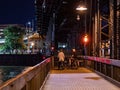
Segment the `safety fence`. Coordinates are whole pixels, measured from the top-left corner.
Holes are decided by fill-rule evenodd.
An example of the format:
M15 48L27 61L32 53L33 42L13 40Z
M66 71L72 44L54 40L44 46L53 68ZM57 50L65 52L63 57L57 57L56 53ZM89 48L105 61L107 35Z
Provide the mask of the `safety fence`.
M105 76L106 76L114 80L119 83L120 83L120 60L110 59L97 57L85 56L83 57L85 61L84 60L84 65L98 72L99 72Z
M32 67L18 75L16 77L9 80L4 83L0 86L0 90L39 90L41 87L46 78L49 73L51 66L51 58L48 58L46 59L40 63Z

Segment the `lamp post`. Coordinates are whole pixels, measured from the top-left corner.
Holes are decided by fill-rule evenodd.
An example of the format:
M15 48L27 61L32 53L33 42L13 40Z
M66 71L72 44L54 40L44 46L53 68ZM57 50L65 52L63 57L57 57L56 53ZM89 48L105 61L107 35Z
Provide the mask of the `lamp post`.
M86 45L88 41L88 35L86 34L83 39L84 45L84 51L85 57L87 53L86 49Z
M80 5L75 9L77 10L83 12L81 11L86 11L88 9L84 6L80 6ZM86 13L85 15L85 35L86 33Z
M86 49L86 44L88 41L88 35L86 34L87 32L86 28L87 30L86 19L86 13L85 16L85 21L84 19L85 23L84 21L85 26L84 27L85 31L85 35L83 39L84 43L84 54L86 55L87 54ZM86 3L84 4L86 5L80 5L75 9L78 11L82 12L87 10Z

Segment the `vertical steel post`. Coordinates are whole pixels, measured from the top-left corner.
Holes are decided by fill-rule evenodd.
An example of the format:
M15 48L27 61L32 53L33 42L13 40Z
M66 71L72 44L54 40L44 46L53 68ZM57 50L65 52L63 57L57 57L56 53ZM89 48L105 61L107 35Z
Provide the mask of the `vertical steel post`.
M85 15L85 36L87 33L87 14L85 13L84 17ZM85 56L87 56L87 47L85 42L84 44ZM85 1L85 7L86 5L86 0Z
M117 25L116 23L117 26L116 37L117 41L116 39L117 43L117 59L120 59L120 7L119 9L120 1L118 0L117 1L117 6L116 7L117 11L116 9L117 17Z
M114 13L113 8L113 1L115 0L110 0L109 4L110 12L110 18L109 22L110 20L109 25L110 25L109 28L109 32L110 46L110 58L114 58L114 39L113 26L113 18L114 20L113 15L113 11Z
M53 12L53 24L52 37L52 42L54 42L55 36L55 12Z
M113 29L114 33L113 31L114 35L114 58L117 59L117 45L116 40L117 40L116 36L117 32L117 27L116 29L117 21L116 23L117 19L117 0L113 0L113 2L114 6L113 4L114 10L114 22L113 20L114 27L114 31Z
M99 8L100 10L99 6L99 2L101 1L97 0L97 39L98 51L97 52L99 57L101 55L100 51L101 53L101 36L100 23L100 12Z

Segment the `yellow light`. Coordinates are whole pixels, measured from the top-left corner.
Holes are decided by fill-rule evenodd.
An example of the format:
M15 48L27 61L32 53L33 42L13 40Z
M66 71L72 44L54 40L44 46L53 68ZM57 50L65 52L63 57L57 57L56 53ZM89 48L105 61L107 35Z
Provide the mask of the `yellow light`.
M88 37L86 36L88 35L84 36L84 41L85 43L88 42Z
M34 43L32 41L31 45L34 46Z
M76 49L72 49L73 52L76 52Z

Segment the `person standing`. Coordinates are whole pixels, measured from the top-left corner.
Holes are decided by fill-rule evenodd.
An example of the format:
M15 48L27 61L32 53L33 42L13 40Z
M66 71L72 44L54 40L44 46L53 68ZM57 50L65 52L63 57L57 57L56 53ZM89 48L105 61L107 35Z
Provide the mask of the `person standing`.
M61 49L60 52L58 54L58 60L59 58L58 65L58 69L64 69L64 63L65 55Z

